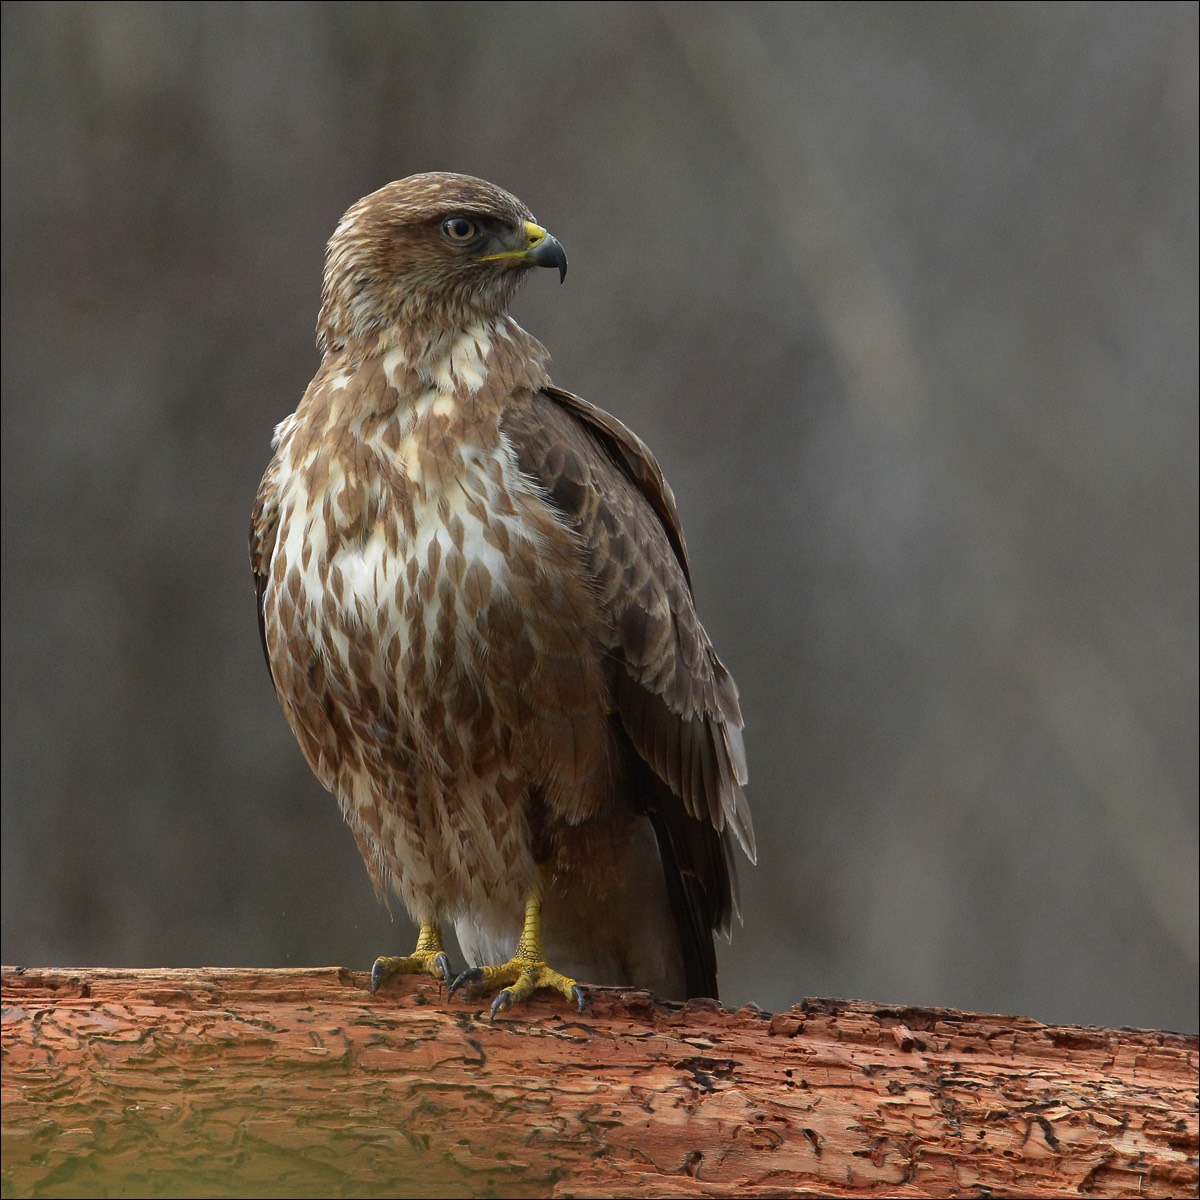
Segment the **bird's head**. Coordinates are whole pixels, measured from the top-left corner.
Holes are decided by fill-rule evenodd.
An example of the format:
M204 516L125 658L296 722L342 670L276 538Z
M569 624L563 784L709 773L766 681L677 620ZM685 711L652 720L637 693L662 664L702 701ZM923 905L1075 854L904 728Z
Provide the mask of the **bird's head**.
M526 271L533 266L556 267L565 278L566 258L560 243L535 221L526 206L504 190L481 179L453 173L426 173L393 182L357 202L345 213L327 247L317 341L323 352L392 328L414 328L436 334L503 314Z

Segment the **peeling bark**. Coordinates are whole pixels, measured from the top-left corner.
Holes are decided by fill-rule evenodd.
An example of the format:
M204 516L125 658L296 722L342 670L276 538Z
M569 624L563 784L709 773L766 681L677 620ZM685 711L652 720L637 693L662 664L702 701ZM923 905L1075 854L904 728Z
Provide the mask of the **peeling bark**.
M776 1015L694 1001L682 1006L655 1002L644 993L597 988L583 1017L548 997L488 1024L481 1004L450 1002L432 980L402 980L371 998L366 976L343 970L31 970L3 969L3 1190L5 1196L747 1196L1177 1196L1197 1193L1197 1038L1170 1033L1042 1025L1030 1019L813 1000Z

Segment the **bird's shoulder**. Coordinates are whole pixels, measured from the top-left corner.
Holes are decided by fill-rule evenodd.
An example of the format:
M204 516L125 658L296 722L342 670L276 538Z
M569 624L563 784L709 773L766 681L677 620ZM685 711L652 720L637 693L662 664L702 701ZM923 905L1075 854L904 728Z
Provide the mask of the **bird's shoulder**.
M575 533L596 598L608 621L613 698L618 718L639 754L682 801L687 814L722 831L729 824L751 858L755 852L752 825L742 789L747 777L737 687L713 648L695 609L683 534L673 494L655 458L643 442L616 418L571 393L546 387L526 402L505 412L502 424L522 470L532 476Z
M649 446L618 418L579 396L549 384L526 398L526 402L505 412L501 425L515 448L521 466L548 489L556 503L575 520L600 521L611 527L616 520L647 519L664 536L690 591L690 573L686 544L674 494Z

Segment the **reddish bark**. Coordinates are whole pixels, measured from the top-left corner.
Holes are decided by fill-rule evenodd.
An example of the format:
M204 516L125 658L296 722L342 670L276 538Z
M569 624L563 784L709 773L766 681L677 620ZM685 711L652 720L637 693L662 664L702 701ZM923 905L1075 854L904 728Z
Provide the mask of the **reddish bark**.
M699 1196L1196 1195L1198 1039L1170 1033L1042 1025L1029 1019L812 1000L776 1016L702 1002L667 1006L636 992L598 989L582 1018L548 997L488 1024L479 1005L449 1001L431 980L404 980L373 999L363 976L344 970L24 970L3 969L3 1187L5 1196L348 1196L352 1195Z

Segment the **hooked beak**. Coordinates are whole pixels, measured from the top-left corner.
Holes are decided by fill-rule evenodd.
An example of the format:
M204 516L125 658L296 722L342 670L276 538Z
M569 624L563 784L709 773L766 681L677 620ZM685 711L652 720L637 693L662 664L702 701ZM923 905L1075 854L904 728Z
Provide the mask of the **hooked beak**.
M525 245L511 250L480 256L478 262L509 260L532 266L547 267L556 267L560 274L560 283L566 278L567 260L562 246L547 230L533 222L526 222L524 227Z

